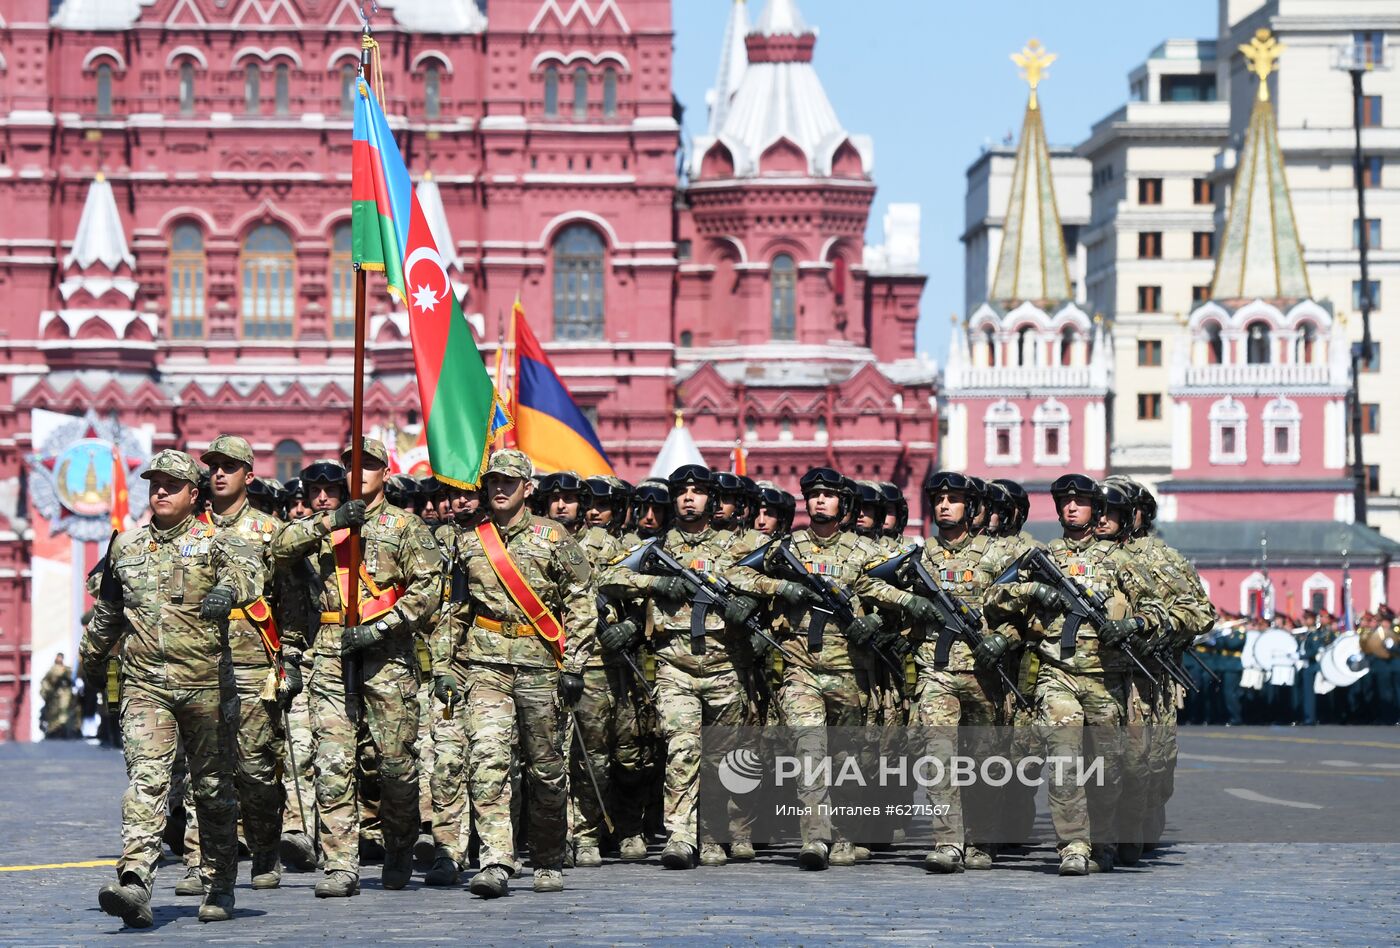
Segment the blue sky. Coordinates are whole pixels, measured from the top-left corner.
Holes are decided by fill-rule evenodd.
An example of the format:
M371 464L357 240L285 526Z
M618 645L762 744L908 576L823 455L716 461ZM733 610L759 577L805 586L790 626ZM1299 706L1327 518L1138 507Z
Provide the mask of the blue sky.
M1214 37L1217 0L1172 0L1166 4L1130 3L1119 0L874 0L796 0L805 20L819 30L814 62L840 119L849 131L869 134L874 138L877 193L866 240L880 242L884 209L890 201L922 204L922 265L930 278L923 297L918 345L941 363L947 347L950 312L963 313L963 205L966 171L985 142L996 142L1019 128L1028 90L1008 56L1033 36L1058 55L1040 91L1050 143L1077 145L1095 122L1127 101L1127 75L1162 39ZM713 82L731 0L674 0L675 90L686 109L686 131L691 136L703 132L706 120L704 94ZM767 0L748 0L750 22L757 18Z

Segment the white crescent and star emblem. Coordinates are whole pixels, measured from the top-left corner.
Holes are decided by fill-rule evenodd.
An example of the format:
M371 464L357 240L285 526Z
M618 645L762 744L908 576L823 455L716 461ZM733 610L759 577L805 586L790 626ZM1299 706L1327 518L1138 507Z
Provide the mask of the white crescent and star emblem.
M405 281L411 290L410 300L410 309L417 313L428 313L433 311L437 303L447 298L450 291L450 286L446 269L436 249L430 246L422 246L412 252L405 261L404 272ZM430 262L431 268L425 272L419 268L419 275L426 278L421 281L415 278L415 269L419 263Z

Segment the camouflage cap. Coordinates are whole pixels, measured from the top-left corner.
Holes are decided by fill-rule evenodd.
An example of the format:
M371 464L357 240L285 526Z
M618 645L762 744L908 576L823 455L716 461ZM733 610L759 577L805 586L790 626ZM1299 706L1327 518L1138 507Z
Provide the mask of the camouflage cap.
M492 454L485 474L500 474L512 477L529 478L533 475L533 464L529 458L524 452L514 449L503 449Z
M148 481L154 473L165 473L197 485L200 476L199 467L190 455L182 451L171 449L166 449L157 453L149 462L147 468L140 476Z
M215 438L200 456L200 460L208 465L212 456L221 455L245 464L252 468L254 461L254 453L248 441L241 437L224 434Z
M362 451L363 455L374 458L387 467L388 463L388 452L383 442L378 439L365 437L362 440ZM341 453L342 462L349 465L353 446L348 445Z

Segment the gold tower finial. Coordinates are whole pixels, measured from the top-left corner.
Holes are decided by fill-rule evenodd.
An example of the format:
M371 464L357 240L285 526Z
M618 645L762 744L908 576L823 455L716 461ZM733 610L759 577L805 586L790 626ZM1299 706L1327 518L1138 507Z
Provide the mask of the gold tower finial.
M1259 28L1248 44L1241 44L1238 48L1248 62L1247 70L1259 76L1259 86L1258 99L1266 102L1269 98L1267 82L1269 76L1277 70L1277 63L1285 47L1265 28Z
M678 408L674 410L674 428L680 428L684 427L683 414L683 410Z
M1022 71L1022 76L1029 85L1031 90L1029 104L1029 108L1033 110L1038 108L1037 89L1044 76L1044 72L1057 58L1057 54L1049 53L1037 39L1031 38L1021 52L1011 54L1011 59Z

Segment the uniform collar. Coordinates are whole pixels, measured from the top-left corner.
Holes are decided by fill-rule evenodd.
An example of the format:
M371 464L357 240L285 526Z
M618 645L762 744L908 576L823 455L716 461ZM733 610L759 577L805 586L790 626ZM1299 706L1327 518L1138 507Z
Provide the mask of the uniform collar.
M975 538L969 531L961 540L955 541L947 541L942 537L941 533L935 533L934 538L939 547L946 551L953 552L958 552L970 545Z
M716 535L715 528L707 525L705 529L692 533L684 531L677 527L672 529L671 533L677 537L680 544L690 546L695 546L708 540Z
M844 531L838 530L829 537L823 538L819 536L809 528L808 533L808 538L813 545L822 548L839 543L843 535Z
M192 514L185 518L176 526L163 530L157 528L153 522L147 525L152 539L161 543L167 543L188 530L195 519Z
M1093 545L1098 539L1091 533L1082 539L1078 540L1072 540L1067 537L1062 537L1061 541L1066 549L1075 552L1083 552Z
M228 527L236 524L239 520L250 507L250 503L245 495L241 504L232 512L226 515L220 515L210 510L210 517L214 525L218 527Z
M527 508L523 510L523 515L514 524L507 527L502 531L503 537L508 540L514 538L534 524L535 518L533 514Z

